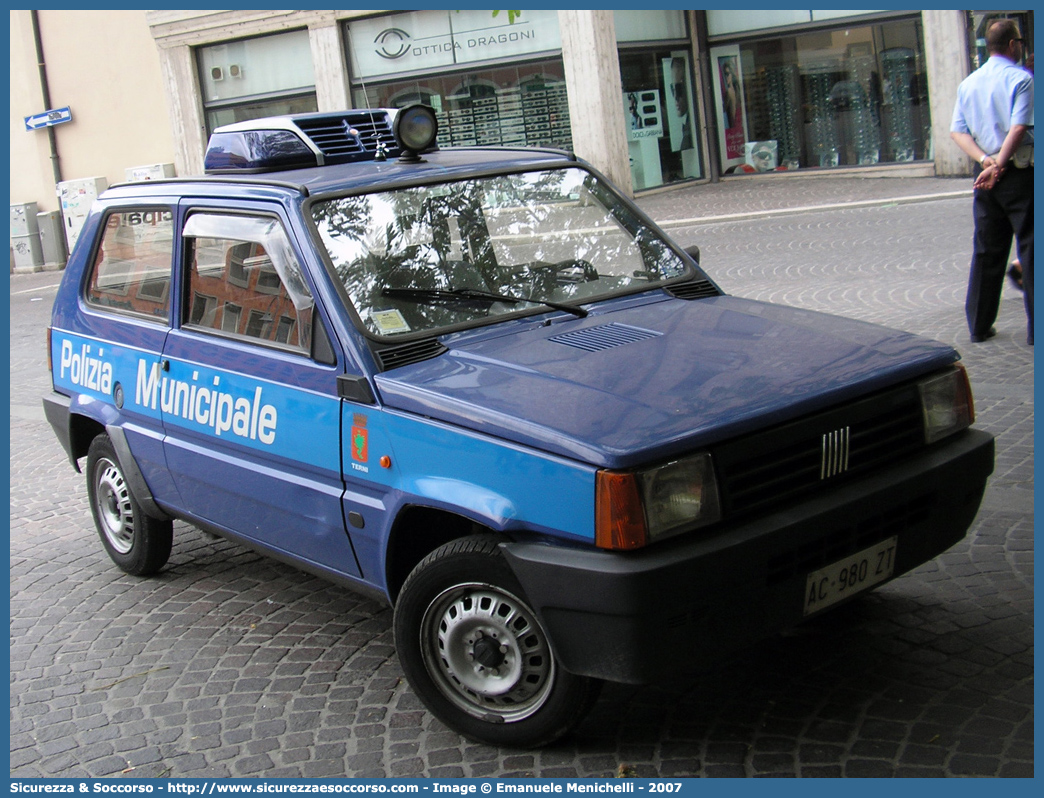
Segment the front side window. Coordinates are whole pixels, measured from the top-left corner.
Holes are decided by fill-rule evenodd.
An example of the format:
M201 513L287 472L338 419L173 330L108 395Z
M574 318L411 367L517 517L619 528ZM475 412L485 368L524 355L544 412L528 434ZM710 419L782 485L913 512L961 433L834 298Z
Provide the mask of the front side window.
M114 212L106 218L101 243L98 249L87 287L86 299L91 305L166 321L169 315L169 293L173 248L173 213L167 208L149 208Z
M218 331L232 336L281 345L306 352L310 351L314 302L297 259L279 222L275 219L199 213L189 217L184 232L188 262L187 298L183 323L189 326Z
M394 336L488 323L509 314L547 311L547 303L575 308L585 302L648 289L685 273L685 263L662 239L627 210L606 187L584 169L566 168L423 186L317 202L312 209L313 218L341 283L367 331L377 336Z

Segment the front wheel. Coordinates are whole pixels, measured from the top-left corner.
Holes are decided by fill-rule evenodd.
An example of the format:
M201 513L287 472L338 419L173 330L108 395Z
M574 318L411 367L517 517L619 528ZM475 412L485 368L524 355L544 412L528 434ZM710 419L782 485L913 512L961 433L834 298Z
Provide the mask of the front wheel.
M103 545L113 562L128 574L139 576L149 575L161 569L168 559L172 548L173 526L171 521L157 519L146 515L132 493L111 441L106 435L98 435L89 446L87 462L87 485L90 508Z
M548 744L571 730L593 706L600 689L600 681L567 673L557 663L546 634L501 554L495 537L481 536L454 541L434 551L415 568L403 587L394 614L394 631L400 662L413 689L436 716L447 725L471 739L495 745L529 748Z

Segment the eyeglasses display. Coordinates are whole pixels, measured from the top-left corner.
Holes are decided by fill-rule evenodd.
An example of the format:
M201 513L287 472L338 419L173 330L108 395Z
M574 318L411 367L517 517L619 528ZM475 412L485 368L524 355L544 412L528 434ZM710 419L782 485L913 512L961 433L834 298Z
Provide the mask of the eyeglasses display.
M439 127L437 142L440 146L547 146L570 149L572 144L568 97L560 60L537 62L517 67L499 67L460 74L436 75L369 86L356 92L356 102L359 107L401 107L419 101L435 109Z
M885 118L885 134L893 159L898 162L914 161L916 155L915 150L916 146L912 105L913 101L912 87L914 63L914 52L907 48L894 48L883 53L881 59L884 72L884 84L887 88L886 102L891 112Z
M774 147L779 157L774 169L823 168L913 161L930 157L930 122L920 20L909 19L862 26L716 45L711 51L712 63L729 59L735 63L744 113L742 128L726 124L719 132L723 171L765 171L761 163L751 163L752 154ZM729 118L724 89L713 96L719 117ZM735 137L740 136L746 144L737 146Z

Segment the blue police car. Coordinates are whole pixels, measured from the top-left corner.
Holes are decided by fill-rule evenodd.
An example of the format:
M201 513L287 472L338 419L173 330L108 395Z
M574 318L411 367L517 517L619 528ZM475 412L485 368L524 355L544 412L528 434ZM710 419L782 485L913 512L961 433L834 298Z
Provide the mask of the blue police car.
M573 728L595 701L602 680L641 683L685 672L803 620L924 563L962 538L976 513L993 463L993 438L975 428L971 391L958 354L950 346L870 324L727 296L701 268L696 250L683 251L593 169L569 152L533 149L433 147L437 127L431 108L413 107L253 120L215 130L206 157L206 176L116 186L98 198L63 277L48 335L54 391L43 400L48 418L75 468L85 459L87 493L101 542L116 565L135 576L162 569L171 551L173 518L247 545L391 604L398 655L411 686L438 718L473 739L511 746L544 745Z

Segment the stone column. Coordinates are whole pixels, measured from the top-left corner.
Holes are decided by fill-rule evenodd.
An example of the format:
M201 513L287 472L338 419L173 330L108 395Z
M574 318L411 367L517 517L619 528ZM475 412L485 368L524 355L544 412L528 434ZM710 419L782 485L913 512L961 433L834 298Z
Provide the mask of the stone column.
M937 176L971 175L971 161L950 138L950 127L959 84L971 72L965 10L923 10L922 15L926 66L931 112L935 170Z
M161 71L166 87L165 95L171 122L175 152L174 161L177 176L203 175L203 157L207 141L207 134L199 90L196 62L192 48L185 44L171 47L159 46L159 54Z
M606 175L628 195L633 195L613 12L609 10L559 10L559 18L574 151Z
M318 110L322 112L334 112L353 108L346 65L346 55L339 26L334 19L332 24L326 23L309 27L309 36L314 68Z

